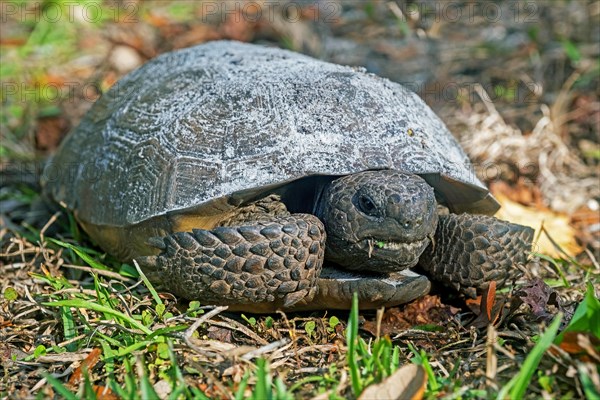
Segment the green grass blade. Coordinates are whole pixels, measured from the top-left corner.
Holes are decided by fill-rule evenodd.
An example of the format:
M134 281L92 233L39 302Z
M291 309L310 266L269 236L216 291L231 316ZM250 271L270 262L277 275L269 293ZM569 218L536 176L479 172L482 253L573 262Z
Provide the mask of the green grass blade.
M107 341L101 340L100 343L103 350L103 354L102 359L104 363L104 369L108 375L106 387L107 385L115 394L121 398L127 398L126 392L119 386L115 374L116 369L115 366L115 360L116 354L110 346Z
M96 332L96 335L102 339L101 343L104 342L113 346L113 347L117 347L121 345L121 343L119 340L115 339L112 337L104 334L100 332Z
M96 260L80 248L71 244L64 242L51 238L47 238L47 240L62 247L68 248L73 251L86 263L93 268L103 270L109 270L109 268L104 265Z
M550 263L554 266L556 270L560 277L564 287L568 288L571 287L571 286L560 264L553 258L544 254L538 253L532 253L532 255L539 258L549 262Z
M588 400L600 400L600 392L598 392L594 383L586 370L585 365L583 364L579 364L578 369L580 381L584 392ZM593 366L590 367L593 368Z
M270 387L268 366L266 360L262 358L257 360L256 383L253 393L253 398L257 400L266 400L272 398L272 392Z
M168 352L169 358L171 365L169 369L169 374L172 380L173 389L168 398L175 400L179 399L183 394L184 398L192 397L187 386L187 384L178 363L177 356L173 344L172 340L167 340Z
M123 380L125 384L125 391L128 395L123 397L124 398L131 399L135 398L134 394L137 390L135 383L137 379L132 367L131 362L128 358L124 358L123 363L125 367L125 375L123 376Z
M140 330L148 335L152 334L151 330L143 325L139 322L123 313L112 309L108 307L93 303L85 300L74 299L72 300L63 300L52 302L46 302L41 304L50 307L68 307L83 308L110 315L126 322L133 327Z
M134 265L140 277L150 292L154 300L157 304L163 304L162 299L161 301L160 297L155 289L143 272L139 266L139 265L134 259Z
M78 400L78 397L63 385L59 380L48 374L43 374L46 379L50 384L63 399L70 400Z
M510 389L510 397L517 399L523 398L533 375L535 372L545 352L552 344L557 334L562 318L562 313L558 313L553 321L540 338L529 354L526 358L522 366L520 371L512 381L513 385Z
M156 337L161 336L165 336L170 333L184 331L188 329L188 326L181 325L177 325L177 326L168 327L156 329L152 334L147 337L148 340L154 339Z
M348 350L347 355L348 365L350 372L352 388L354 394L357 398L362 390L362 385L360 377L360 373L358 364L357 355L358 327L358 322L359 318L358 313L358 297L355 292L353 295L352 305L347 328L347 342Z
M244 398L244 393L246 389L248 383L249 377L249 373L246 371L242 379L239 384L238 388L235 394L235 400L243 400Z
M96 392L95 392L90 379L89 372L87 368L83 368L84 380L84 395L83 397L87 400L93 400L97 399L97 397Z
M72 339L76 336L75 324L73 316L71 310L67 307L61 307L60 310L61 318L63 325L63 330L65 342ZM76 350L78 344L74 343L69 343L66 347L68 351L72 352Z
M421 349L420 355L421 353L422 365L425 370L428 377L428 382L430 385L431 389L433 392L437 392L440 388L440 386L437 380L434 372L428 360L426 353L422 350Z
M100 344L103 350L103 355L102 360L104 363L104 369L108 375L112 374L115 370L115 366L114 362L115 358L115 354L109 344L104 341L100 341Z
M555 344L560 344L562 341L566 332L589 332L597 338L600 339L600 300L596 299L594 288L592 283L588 283L587 289L583 300L578 305L568 325L555 340Z
M428 360L426 352L422 350L419 351L415 346L409 343L408 346L410 350L414 355L414 358L411 360L414 364L422 366L424 368L428 378L427 383L429 387L432 392L436 392L440 389L440 385L437 380L434 372Z
M141 357L137 359L138 375L140 379L140 383L141 399L148 400L158 400L159 397L151 383L146 370L146 363L142 355Z
M136 342L131 345L121 349L116 354L120 357L133 353L133 352L144 348L148 346L154 342L147 340L143 340L145 341Z
M393 373L399 368L400 364L400 349L398 346L394 346L391 363L391 373Z
M292 400L293 396L288 391L282 379L278 377L277 377L275 381L276 397L275 395L276 400Z
M167 398L171 400L177 400L183 398L192 398L196 399L201 397L197 395L193 397L189 392L188 388L186 383L183 383L179 382L174 388Z

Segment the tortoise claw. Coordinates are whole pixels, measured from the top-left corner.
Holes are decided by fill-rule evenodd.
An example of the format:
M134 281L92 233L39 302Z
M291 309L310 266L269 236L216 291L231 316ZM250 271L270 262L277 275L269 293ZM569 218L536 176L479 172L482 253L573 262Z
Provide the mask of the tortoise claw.
M147 240L146 244L150 246L156 248L160 250L165 250L167 246L166 245L163 237L151 237Z
M158 267L158 256L142 256L144 257L140 257L136 258L136 260L140 266L141 267L145 269L157 269Z

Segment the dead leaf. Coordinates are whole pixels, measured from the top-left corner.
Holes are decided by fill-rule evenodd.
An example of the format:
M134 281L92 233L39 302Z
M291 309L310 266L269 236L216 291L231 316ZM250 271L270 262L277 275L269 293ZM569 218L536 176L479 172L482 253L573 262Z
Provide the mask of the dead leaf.
M245 42L250 41L254 35L257 24L244 16L244 12L240 11L239 12L228 16L220 27L219 31L225 38Z
M99 400L118 400L119 398L118 396L114 394L110 388L104 386L98 385L93 385L93 388L96 395L96 399Z
M543 197L540 190L537 186L533 186L525 181L525 178L521 178L509 185L506 181L496 181L489 184L490 190L495 196L503 196L515 202L538 209L542 208L546 208L544 204Z
M523 302L531 307L533 314L539 317L547 316L547 305L551 302L556 306L556 292L541 279L537 278L515 293Z
M211 339L226 343L233 343L233 336L231 330L215 326L208 327L208 332L207 336Z
M88 355L85 360L83 360L79 367L75 369L75 370L69 379L68 384L72 386L78 386L82 378L83 370L90 371L98 362L100 358L101 352L100 348L94 348Z
M38 119L35 135L36 143L36 148L39 150L55 150L68 130L68 122L64 117L60 116L44 117Z
M149 11L145 16L144 18L146 22L155 27L160 28L169 25L171 22L169 18L165 16L155 12L153 10L149 10Z
M578 244L576 240L576 231L569 223L569 218L567 215L554 212L548 209L535 208L524 206L507 198L507 197L501 194L494 194L502 207L496 215L497 219L498 218L533 228L536 232L534 237L538 238L533 247L533 251L555 257L561 256L560 253L545 234L540 234L542 227L550 234L552 238L568 256L574 256L578 254L583 250Z
M496 281L491 281L487 289L483 298L485 302L482 302L482 314L485 313L489 321L492 322L492 309L494 305L495 301L496 287Z
M459 310L450 306L442 304L439 296L426 295L402 307L394 307L386 310L381 320L380 331L380 335L385 336L385 335L392 336L403 330L409 329L416 325L427 325L431 324L438 325L442 325L448 322ZM368 320L360 327L373 335L377 335L377 322Z
M491 281L484 294L480 298L478 317L469 325L475 326L477 328L484 328L490 325L495 325L498 321L500 315L505 303L504 297L501 301L496 301L496 281ZM472 305L475 302L471 302Z
M536 278L514 293L516 302L511 309L523 303L527 304L531 308L533 315L539 319L549 322L555 317L557 311L561 311L565 316L562 325L565 325L571 318L573 314L572 307L567 307L563 305L556 291L550 287L540 278Z
M12 37L14 38L4 38L0 39L0 45L8 47L9 46L13 46L15 47L22 46L28 41L24 38Z
M214 27L206 25L197 25L173 37L170 42L174 49L176 49L188 47L208 41L221 39L222 37Z
M571 224L576 229L578 236L577 236L579 243L581 243L584 248L588 246L594 247L595 243L597 247L600 242L600 231L597 229L600 224L600 213L596 204L592 202L591 207L584 206L575 211L571 216Z
M559 345L561 349L572 355L577 356L577 358L584 362L593 362L600 363L600 340L594 336L589 332L575 332L572 331L564 333L562 342Z
M53 87L61 87L66 84L67 78L64 76L53 74L43 74L35 79L35 84L41 87L46 87L51 84Z
M357 399L361 400L380 399L415 400L422 399L427 381L427 377L423 367L413 364L407 364L400 368L390 376L380 383L368 386Z

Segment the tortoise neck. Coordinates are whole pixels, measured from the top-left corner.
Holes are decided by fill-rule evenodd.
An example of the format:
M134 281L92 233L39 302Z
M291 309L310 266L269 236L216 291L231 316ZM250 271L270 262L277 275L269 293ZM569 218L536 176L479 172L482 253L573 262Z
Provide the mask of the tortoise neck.
M314 197L313 207L312 214L318 217L322 222L325 211L327 203L330 200L326 194L334 179L332 179L317 186Z

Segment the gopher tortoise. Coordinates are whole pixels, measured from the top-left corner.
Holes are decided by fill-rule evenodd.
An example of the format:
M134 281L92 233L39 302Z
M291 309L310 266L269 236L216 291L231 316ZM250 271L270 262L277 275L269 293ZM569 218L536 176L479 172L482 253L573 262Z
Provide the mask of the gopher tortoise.
M408 270L416 266L434 280L472 297L494 280L499 286L516 274L514 264L524 262L533 237L531 229L490 217L500 206L475 175L464 152L443 123L418 96L398 84L356 68L336 65L284 50L228 41L217 41L161 55L121 79L95 103L77 128L65 139L44 173L43 184L48 197L71 210L82 227L99 246L123 262L135 259L152 282L183 298L254 312L350 308L352 294L357 291L362 309L398 305L429 292L428 278Z

